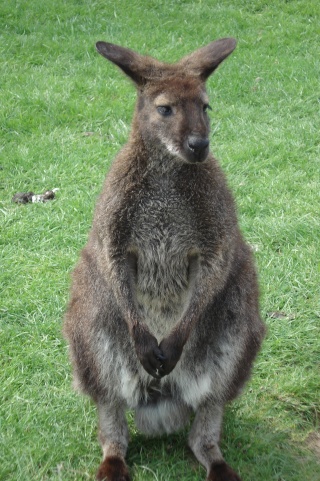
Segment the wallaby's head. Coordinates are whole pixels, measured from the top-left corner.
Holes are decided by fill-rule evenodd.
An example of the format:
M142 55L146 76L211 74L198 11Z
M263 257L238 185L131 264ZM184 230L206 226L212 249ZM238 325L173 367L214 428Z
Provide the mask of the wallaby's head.
M138 91L138 99L133 128L137 129L147 148L155 150L161 148L187 162L193 163L206 161L209 151L209 120L207 112L210 107L205 85L207 79L224 59L233 51L237 42L231 38L224 38L211 43L197 50L174 64L168 64L160 62L150 57L143 56L131 50L110 43L98 42L96 46L99 53L122 69L134 82Z

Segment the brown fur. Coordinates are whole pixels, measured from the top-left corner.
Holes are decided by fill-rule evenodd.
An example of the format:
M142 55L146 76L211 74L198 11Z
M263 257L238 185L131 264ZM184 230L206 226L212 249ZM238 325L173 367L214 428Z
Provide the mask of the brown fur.
M235 47L234 39L221 39L198 50L174 64L166 64L119 46L98 41L97 48L101 54L121 68L136 84L138 97L129 140L114 160L96 207L89 238L74 273L70 300L64 323L64 333L69 342L74 371L75 384L96 402L99 415L100 440L103 451L103 460L98 473L98 480L119 481L128 479L125 457L129 438L125 414L126 409L134 410L138 427L147 434L169 433L184 426L194 411L195 415L189 437L189 444L198 459L206 468L210 481L239 481L239 477L225 463L218 446L224 405L239 393L250 374L251 366L266 332L259 315L257 278L251 251L244 241L239 230L233 199L217 161L209 152L209 137L208 98L204 82Z
M116 481L129 481L129 473L127 468L125 464L121 459L114 456L110 456L105 458L103 462L100 466L96 477L97 481L107 481L111 480Z
M210 470L209 476L208 476L207 480L210 481L241 481L238 475L224 462L221 463L213 464Z

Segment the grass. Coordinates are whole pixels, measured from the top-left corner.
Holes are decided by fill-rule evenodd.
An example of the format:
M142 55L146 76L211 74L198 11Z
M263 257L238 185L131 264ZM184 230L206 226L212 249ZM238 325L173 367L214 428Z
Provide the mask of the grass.
M100 457L97 435L95 410L92 404L72 391L69 361L60 329L68 294L69 274L85 241L91 222L94 204L111 161L128 135L135 96L134 90L116 69L96 54L93 43L98 40L112 41L168 61L174 61L195 48L218 37L233 36L239 40L238 48L209 82L212 111L212 150L221 161L237 200L242 228L249 242L255 246L261 286L261 309L269 330L252 378L243 396L227 409L222 447L226 458L239 472L245 481L316 481L319 477L319 369L320 353L319 330L320 231L319 216L320 185L319 170L319 76L320 58L319 35L320 7L308 0L276 1L253 0L207 1L96 1L92 0L22 1L7 0L0 5L1 103L0 173L1 259L0 283L2 290L0 305L0 481L64 481L93 479ZM195 481L205 478L205 473L185 448L185 433L149 441L137 432L129 414L132 441L127 458L135 481ZM54 187L59 188L56 199L46 204L15 205L10 201L15 192L34 190L37 194Z

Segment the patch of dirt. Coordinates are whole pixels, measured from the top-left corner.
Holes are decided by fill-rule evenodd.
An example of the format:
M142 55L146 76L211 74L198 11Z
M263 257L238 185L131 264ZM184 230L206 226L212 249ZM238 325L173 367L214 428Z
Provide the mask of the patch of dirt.
M286 312L280 311L275 311L267 313L267 315L269 318L282 320L287 319L291 320L295 319L295 314L291 313L292 314L287 314Z
M309 449L315 454L319 461L320 463L320 432L311 432L306 439L306 443Z

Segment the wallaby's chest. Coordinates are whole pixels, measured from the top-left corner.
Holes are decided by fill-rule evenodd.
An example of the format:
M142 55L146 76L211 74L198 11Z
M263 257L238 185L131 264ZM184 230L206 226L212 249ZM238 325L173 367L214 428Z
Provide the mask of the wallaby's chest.
M135 212L131 237L133 245L139 250L139 255L145 262L154 264L155 263L160 267L166 265L168 266L176 263L187 256L188 251L194 242L194 226L192 216L192 210L180 193L176 186L176 183L166 178L152 181L152 187L140 193Z
M168 328L178 320L183 310L187 296L189 283L188 274L188 253L194 244L194 236L192 226L192 216L176 188L170 181L163 179L158 182L153 182L153 188L142 194L135 214L134 227L132 234L132 243L137 255L137 266L136 285L137 299L147 323L154 329L158 330L159 336L164 334Z

